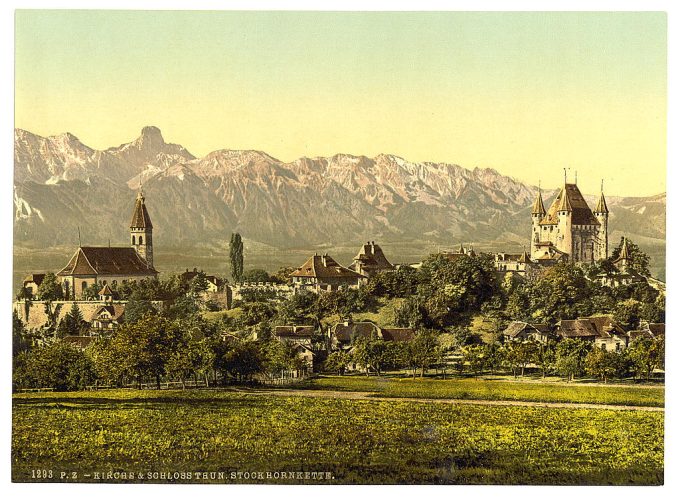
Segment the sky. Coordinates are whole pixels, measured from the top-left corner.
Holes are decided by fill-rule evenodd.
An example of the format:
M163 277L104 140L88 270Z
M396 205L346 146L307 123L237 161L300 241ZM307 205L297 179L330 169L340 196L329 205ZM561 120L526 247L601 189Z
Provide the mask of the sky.
M578 170L578 184L585 193L598 193L603 178L606 194L644 197L665 191L667 79L666 66L666 14L661 12L513 12L296 12L76 11L18 10L15 19L15 126L45 136L69 131L90 147L105 148L134 140L144 125L158 125L167 141L182 144L198 157L218 149L258 149L282 160L346 153L371 157L386 152L413 161L450 162L466 167L489 167L529 183L547 188L561 186L565 166L571 181Z

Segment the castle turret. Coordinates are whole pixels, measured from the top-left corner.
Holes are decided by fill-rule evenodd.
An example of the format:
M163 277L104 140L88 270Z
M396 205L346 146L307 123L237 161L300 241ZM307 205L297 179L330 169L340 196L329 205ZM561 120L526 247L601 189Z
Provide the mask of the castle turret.
M544 217L546 213L542 197L540 186L539 187L538 193L533 205L531 214L532 220L532 227L531 242L530 253L533 254L536 250L536 246L540 240L540 222Z
M598 260L605 259L608 257L608 218L609 212L603 191L601 187L601 194L597 205L594 211L594 215L600 224L598 231L598 254L594 257Z
M136 250L137 254L146 262L148 268L153 268L153 241L152 237L153 227L145 203L145 197L140 189L137 197L133 214L130 226L131 242L132 247Z
M572 225L572 207L567 190L567 185L566 183L559 195L557 207L557 226L558 236L556 245L558 249L570 255L574 261L579 259L575 251L573 246Z

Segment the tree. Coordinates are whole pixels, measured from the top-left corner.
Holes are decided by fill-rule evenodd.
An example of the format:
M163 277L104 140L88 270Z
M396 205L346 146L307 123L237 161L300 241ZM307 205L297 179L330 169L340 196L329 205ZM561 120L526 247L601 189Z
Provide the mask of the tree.
M189 293L195 296L201 293L206 291L208 287L208 282L207 277L204 271L198 271L194 278L192 278L189 284Z
M556 351L556 369L561 375L566 377L568 381L572 381L575 376L582 375L585 371L585 358L592 347L592 343L577 339L568 338L559 342Z
M127 323L119 327L114 333L110 342L111 362L116 365L116 370L120 376L136 379L140 385L144 378L151 377L155 378L158 390L160 387L160 381L170 357L181 348L185 342L185 338L177 323L156 315L146 314L134 323Z
M56 275L53 273L47 273L38 288L37 293L37 299L48 301L60 300L64 297L62 288L57 279Z
M12 357L15 358L20 354L29 350L31 346L31 342L27 336L27 332L23 323L16 310L13 310L12 315Z
M63 337L67 335L73 335L77 336L81 335L89 328L89 324L84 319L81 311L76 302L73 302L71 308L64 318L61 321L58 326L58 331L59 337Z
M324 364L324 370L336 372L337 375L342 375L346 370L350 362L350 356L347 352L343 351L335 351L329 354Z
M82 293L81 299L85 300L99 300L99 293L103 287L99 283L95 282L87 287Z
M639 301L632 299L628 299L616 304L614 315L614 319L622 325L626 329L631 329L635 328L639 325L642 311L642 307Z
M297 268L290 266L286 266L278 269L277 272L271 275L271 281L275 283L282 284L286 284L290 283L291 275Z
M239 282L242 280L244 263L243 250L243 244L241 236L239 233L232 233L230 243L230 261L232 278L235 282Z
M145 299L141 292L134 291L130 297L125 307L125 322L127 323L134 324L144 317L150 315L157 315L158 311L153 305L150 300Z
M364 368L368 377L371 369L373 369L379 377L383 368L388 363L391 358L385 342L377 337L360 337L354 341L354 348L352 352L354 360Z
M542 377L545 378L548 371L554 368L556 358L555 351L555 347L553 343L547 343L545 344L539 344L535 351L533 361L541 369Z
M33 349L26 353L14 377L15 387L20 388L52 388L56 391L66 391L83 389L89 384L93 383L96 377L94 366L88 356L82 351L60 340L49 345Z
M431 365L436 363L439 358L439 342L436 333L430 330L421 330L412 341L408 342L407 350L410 355L411 361L420 368L420 378L424 377L425 372ZM415 369L413 371L415 376Z
M486 365L486 348L482 345L470 345L462 348L463 356L463 361L468 364L469 369L475 374L475 376L481 375Z
M240 341L224 355L224 367L232 376L241 381L250 379L252 375L263 370L263 355L257 343L250 341Z
M270 275L263 269L257 268L253 268L255 269L250 269L244 272L243 273L240 281L244 282L257 283L266 283L271 281Z
M665 351L665 341L663 336L654 338L642 337L637 338L631 343L626 352L638 377L645 376L648 381L654 369L664 367Z
M630 239L626 239L625 242L627 245L628 253L630 258L629 261L630 267L639 273L644 276L651 276L649 269L649 265L650 259L648 255L641 250L637 244L633 243ZM609 259L612 263L619 258L624 243L624 237L621 237L619 245L615 247Z
M604 350L598 347L593 347L586 356L585 361L585 371L597 377L606 383L610 378L617 377L622 377L627 372L628 364L624 355L617 352Z

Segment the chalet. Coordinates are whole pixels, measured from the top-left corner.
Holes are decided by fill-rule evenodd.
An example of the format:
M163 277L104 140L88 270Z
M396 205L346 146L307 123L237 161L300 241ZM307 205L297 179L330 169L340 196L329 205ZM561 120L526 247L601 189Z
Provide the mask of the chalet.
M506 340L513 341L523 341L532 340L544 344L554 337L548 324L529 323L518 321L512 321L503 332L503 335Z
M611 316L594 316L596 317L580 318L573 320L563 320L558 323L556 331L559 338L572 338L584 340L592 342L595 347L600 347L604 350L611 351L617 351L625 349L628 344L628 336L620 324L613 320Z
M350 269L360 274L369 278L381 272L390 271L395 270L395 266L388 261L383 252L380 246L371 241L363 244L358 254L354 257L353 262L350 266Z
M90 319L93 334L98 334L104 332L113 330L122 324L124 320L125 305L120 303L107 303L100 306L95 310Z
M327 254L322 255L314 254L300 267L290 274L296 290L304 289L317 293L325 291L334 291L344 288L356 288L365 283L367 278L363 275L342 266Z

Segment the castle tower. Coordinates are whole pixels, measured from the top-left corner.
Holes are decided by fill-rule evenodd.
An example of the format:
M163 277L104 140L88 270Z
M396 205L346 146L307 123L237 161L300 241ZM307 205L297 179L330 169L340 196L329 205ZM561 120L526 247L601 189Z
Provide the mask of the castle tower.
M534 254L537 248L536 246L540 241L540 222L544 217L546 213L542 197L540 186L539 187L538 193L533 205L531 214L532 220L532 230L531 239L530 254Z
M145 198L141 189L138 193L132 218L130 226L131 244L138 254L146 263L148 268L153 268L153 241L152 237L153 227L145 203Z
M598 232L598 242L599 253L594 257L598 260L605 259L608 257L608 217L609 213L605 198L603 191L603 185L601 188L601 195L594 211L595 218L601 223Z
M566 182L559 196L557 208L558 219L557 220L557 236L556 245L558 249L570 255L575 262L579 260L578 254L574 253L572 237L572 211L573 211L567 190Z

